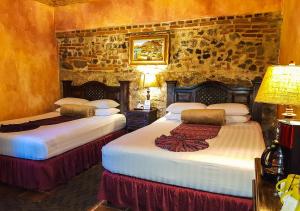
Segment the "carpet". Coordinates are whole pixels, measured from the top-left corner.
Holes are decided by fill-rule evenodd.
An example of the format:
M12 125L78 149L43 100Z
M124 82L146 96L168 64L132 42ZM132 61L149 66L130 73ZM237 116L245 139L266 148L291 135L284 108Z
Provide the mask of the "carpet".
M95 166L82 173L78 175L72 179L66 184L60 186L53 190L49 192L44 192L40 193L17 188L2 184L0 184L0 211L70 211L76 211L95 210L95 206L99 210L116 210L115 208L109 207L106 205L103 206L97 199L97 195L99 186L100 179L102 174L102 167L99 165L95 165Z

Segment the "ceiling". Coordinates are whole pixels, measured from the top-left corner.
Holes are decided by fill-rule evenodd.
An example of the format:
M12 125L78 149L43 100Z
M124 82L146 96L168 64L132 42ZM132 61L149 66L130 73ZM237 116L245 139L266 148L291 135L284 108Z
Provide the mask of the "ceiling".
M90 0L36 0L36 1L52 6L64 6L70 4L78 3L82 3L92 1Z

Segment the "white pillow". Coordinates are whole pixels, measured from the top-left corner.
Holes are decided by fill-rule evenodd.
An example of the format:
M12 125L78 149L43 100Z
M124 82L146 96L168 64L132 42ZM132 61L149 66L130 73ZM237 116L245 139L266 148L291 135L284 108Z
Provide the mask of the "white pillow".
M119 106L120 104L113 100L109 99L102 99L100 100L90 101L85 104L86 105L93 106L97 108L103 109L114 108Z
M174 120L181 121L181 113L173 113L169 112L169 113L165 115L166 119L169 120Z
M105 109L95 109L95 116L108 116L119 113L120 111L119 109L115 108L109 108Z
M238 103L223 103L219 104L212 104L208 106L207 105L207 109L224 109L225 111L225 115L234 116L240 116L249 114L249 109L246 105Z
M88 102L89 102L89 101L85 99L78 98L66 97L68 98L63 98L55 102L54 104L57 105L61 106L67 104L71 104L82 105Z
M180 113L179 114L184 110L191 109L205 109L207 105L200 103L186 102L188 103L174 103L168 106L166 110L167 111L173 113L178 113L176 114Z
M235 123L243 123L248 122L251 118L251 116L249 115L245 115L241 116L225 116L226 122L226 124Z

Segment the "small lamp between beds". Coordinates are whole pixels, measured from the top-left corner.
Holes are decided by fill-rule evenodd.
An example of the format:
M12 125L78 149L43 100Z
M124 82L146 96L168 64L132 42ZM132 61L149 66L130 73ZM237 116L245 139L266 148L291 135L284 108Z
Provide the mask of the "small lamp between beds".
M147 88L147 94L146 99L144 103L144 109L151 109L150 96L150 87L158 87L158 81L157 83L156 75L155 74L145 73L143 79L143 88Z

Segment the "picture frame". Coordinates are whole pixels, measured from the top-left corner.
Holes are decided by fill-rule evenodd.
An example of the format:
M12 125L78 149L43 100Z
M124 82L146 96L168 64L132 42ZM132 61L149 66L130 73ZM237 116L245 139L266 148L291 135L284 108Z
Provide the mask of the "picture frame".
M164 65L168 64L169 60L169 34L162 34L158 35L145 35L133 36L129 37L129 64L132 65Z

